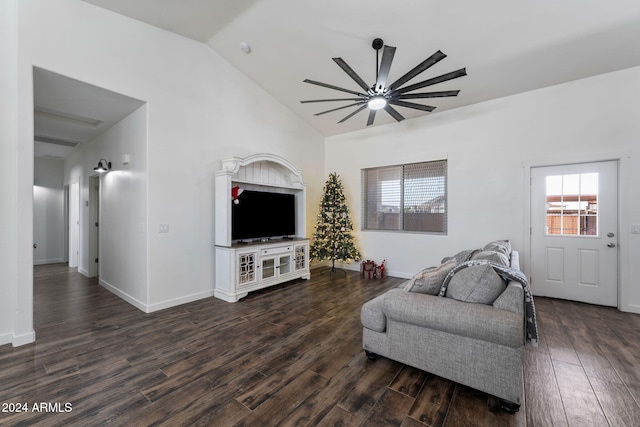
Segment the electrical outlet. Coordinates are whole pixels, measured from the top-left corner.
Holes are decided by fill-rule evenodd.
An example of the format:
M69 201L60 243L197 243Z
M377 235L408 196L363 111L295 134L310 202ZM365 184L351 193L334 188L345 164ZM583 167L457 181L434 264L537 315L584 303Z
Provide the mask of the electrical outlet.
M632 234L640 234L640 224L632 224Z
M159 224L159 233L168 233L169 231L169 224Z

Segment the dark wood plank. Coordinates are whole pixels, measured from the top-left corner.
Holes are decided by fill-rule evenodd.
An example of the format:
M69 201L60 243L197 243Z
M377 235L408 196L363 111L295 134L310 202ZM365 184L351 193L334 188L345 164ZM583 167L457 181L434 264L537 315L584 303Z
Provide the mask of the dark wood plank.
M429 376L426 372L409 366L404 366L397 376L395 378L389 387L391 389L407 395L412 398L415 398Z
M581 366L577 366L573 364L560 361L554 360L553 365L567 419L569 425L581 426L586 425L597 427L598 426L607 426L608 424L601 408L597 397L592 388L588 378Z
M405 418L414 401L414 399L404 394L388 388L378 401L373 409L371 413L360 426L367 427L390 426L400 426Z
M348 365L346 365L338 372L328 380L325 387L316 390L284 420L280 424L282 427L287 426L293 427L306 426L316 426L326 417L345 395L347 395L355 386L366 370L373 366L361 355L356 355Z
M485 423L487 408L487 395L478 391L462 385L457 385L444 422L445 427L461 426L476 427L484 427Z
M320 427L326 427L349 426L359 426L361 423L361 418L356 415L351 413L344 409L339 406L334 406L330 412L315 426Z
M545 340L550 356L553 360L558 360L577 365L581 365L580 360L569 338L568 329L555 318L550 316L551 317L543 317L538 320L539 326L544 332Z
M455 383L434 375L430 375L419 393L412 408L410 410L408 416L426 425L433 427L438 427L443 425L456 385Z
M384 393L394 378L402 367L399 363L386 359L382 358L374 362L369 370L365 371L354 387L342 400L339 404L340 407L363 418L367 417L376 403Z
M636 426L640 425L640 409L637 402L633 398L625 385L614 382L610 382L593 376L590 380L592 386L609 423L612 426Z
M524 359L525 386L526 404L527 425L532 426L566 426L568 425L562 402L561 397L550 356L544 353L535 351L525 352Z
M311 371L303 371L303 372L275 394L252 411L251 413L235 425L240 426L246 426L250 427L264 425L266 419L272 425L277 424L285 418L308 397L317 389L325 386L327 380L321 376Z

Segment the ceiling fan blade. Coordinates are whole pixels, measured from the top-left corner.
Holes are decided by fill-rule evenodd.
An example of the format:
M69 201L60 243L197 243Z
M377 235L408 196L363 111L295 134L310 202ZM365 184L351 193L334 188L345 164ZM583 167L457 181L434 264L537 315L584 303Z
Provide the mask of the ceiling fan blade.
M463 68L458 70L438 76L403 88L397 89L395 92L400 94L418 89L446 81L461 77L466 75L466 70L467 69Z
M384 107L384 110L388 112L397 122L401 121L405 119L400 113L388 104Z
M351 104L328 110L318 113L314 114L314 116L317 116L332 112L347 108L363 104L360 102L357 103Z
M343 101L357 101L364 100L361 98L341 98L337 99L329 99L309 100L305 100L299 102L301 103L311 103L324 102Z
M349 93L360 96L365 96L365 94L332 85L308 79L305 79L303 82L312 84L332 89L344 92Z
M407 94L402 94L397 97L399 99L416 99L429 98L448 97L452 97L457 96L460 91L458 90L454 90L450 91L438 91L421 93Z
M400 106L408 108L416 109L429 112L433 111L436 107L423 105L410 102L403 101L397 100L390 100L389 103L391 104Z
M377 92L381 92L385 89L386 83L395 52L396 48L391 46L386 46L385 44L380 65L377 79L375 91Z
M369 87L351 67L341 58L331 58L356 82L365 92L369 90Z
M364 105L363 105L359 108L345 117L337 123L342 123L344 122L355 115L356 114L363 110L367 107L365 103Z
M367 122L367 126L373 125L376 114L376 112L377 110L370 110L369 116Z
M439 50L435 53L401 77L389 86L389 89L392 90L399 87L408 81L429 68L447 56Z

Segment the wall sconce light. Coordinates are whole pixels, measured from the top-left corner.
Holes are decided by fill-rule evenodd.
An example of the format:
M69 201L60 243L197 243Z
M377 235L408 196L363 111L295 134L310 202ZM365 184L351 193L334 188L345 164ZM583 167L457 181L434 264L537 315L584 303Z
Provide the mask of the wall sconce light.
M94 171L96 171L100 173L106 172L111 169L111 162L109 162L105 159L100 159L98 163L98 166L94 168Z

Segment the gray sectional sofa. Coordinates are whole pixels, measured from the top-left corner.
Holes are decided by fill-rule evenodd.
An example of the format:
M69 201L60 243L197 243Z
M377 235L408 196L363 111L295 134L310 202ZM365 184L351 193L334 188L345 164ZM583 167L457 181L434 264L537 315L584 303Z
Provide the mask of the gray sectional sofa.
M444 260L441 265L424 270L396 289L392 289L364 304L361 311L363 330L363 347L368 357L373 360L380 356L386 357L493 395L499 398L504 409L509 412L517 412L523 398L523 350L527 338L537 344L537 330L533 302L525 276L520 272L518 252L512 251L509 241L495 241L481 249L461 252L455 256Z

